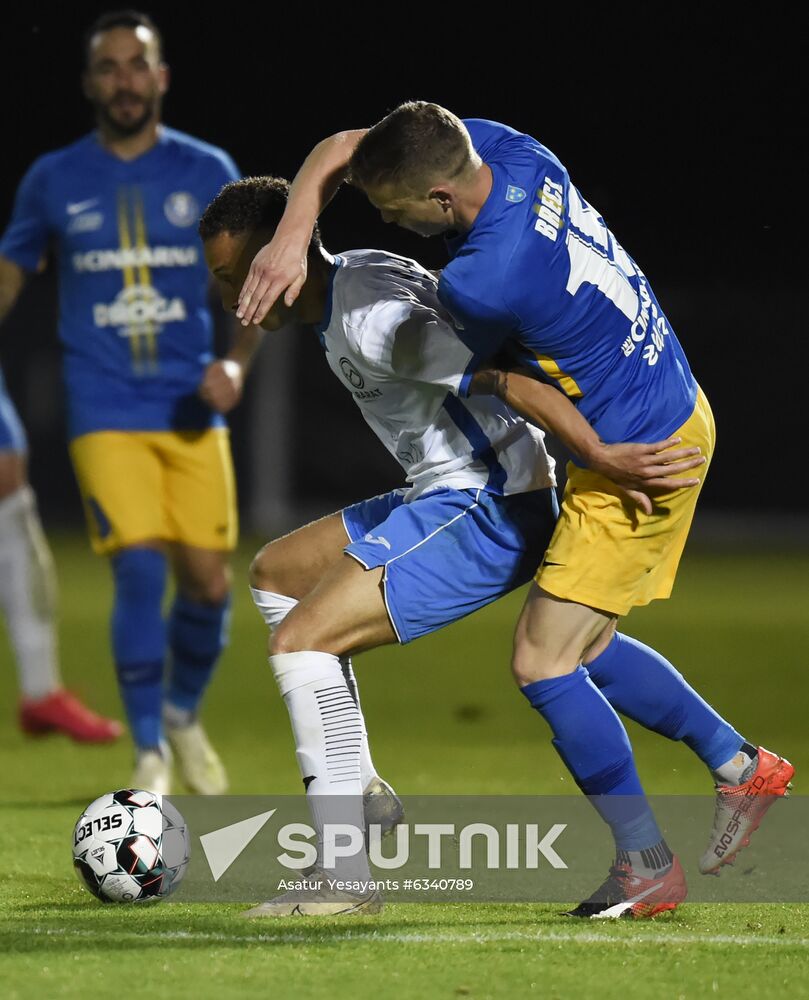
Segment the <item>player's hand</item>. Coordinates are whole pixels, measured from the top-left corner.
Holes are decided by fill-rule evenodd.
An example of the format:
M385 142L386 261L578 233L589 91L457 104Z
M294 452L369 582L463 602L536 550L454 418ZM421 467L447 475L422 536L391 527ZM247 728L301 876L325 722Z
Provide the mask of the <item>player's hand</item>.
M627 496L647 514L651 514L653 507L652 498L662 493L670 493L676 490L698 486L701 481L695 477L684 477L683 474L704 464L707 460L698 447L675 448L682 440L678 437L671 437L663 441L649 444L622 444L600 445L596 452L588 458L588 465L591 469L608 478L621 488Z
M309 240L302 246L300 242L276 233L275 237L257 253L251 265L240 294L236 314L242 325L259 324L265 317L281 294L285 292L284 299L286 306L292 306L307 278L307 257Z
M228 412L236 406L241 399L244 381L244 371L239 363L231 359L220 359L208 365L198 391L199 395L203 401L215 411L224 414Z

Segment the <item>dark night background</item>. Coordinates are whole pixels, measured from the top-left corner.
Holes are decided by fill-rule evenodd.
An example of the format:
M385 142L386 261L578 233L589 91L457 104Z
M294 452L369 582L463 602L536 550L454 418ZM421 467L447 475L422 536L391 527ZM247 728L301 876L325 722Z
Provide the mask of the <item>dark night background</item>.
M650 279L714 408L719 432L718 453L700 506L717 512L803 514L803 471L807 346L803 296L806 230L803 189L806 179L804 107L798 87L801 53L793 51L786 7L771 6L748 19L689 7L616 5L594 17L588 5L507 7L472 16L471 8L383 7L330 7L272 8L145 6L162 28L173 82L163 110L166 123L228 149L244 172L292 175L315 141L342 128L369 125L405 98L435 99L460 115L498 119L536 136L563 160L577 185ZM110 4L28 5L4 23L2 70L5 120L0 192L0 227L7 221L16 184L37 154L73 141L93 124L79 87L82 28ZM250 488L249 435L288 435L294 456L293 495L312 498L327 509L400 484L399 468L377 447L346 394L323 365L315 339L297 334L294 370L294 425L250 427L251 396L231 420L242 494ZM63 440L53 279L49 274L32 280L0 335L0 359L31 439L32 477L47 521L79 519L79 506ZM321 221L328 249L379 246L416 257L432 268L444 264L442 245L385 226L359 193L343 190Z

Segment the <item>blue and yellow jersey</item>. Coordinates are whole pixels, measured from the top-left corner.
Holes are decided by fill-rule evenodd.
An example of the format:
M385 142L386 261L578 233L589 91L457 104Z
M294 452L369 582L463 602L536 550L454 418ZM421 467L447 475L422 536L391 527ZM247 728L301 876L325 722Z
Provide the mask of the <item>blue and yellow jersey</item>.
M59 274L59 329L63 352L71 437L99 430L138 430L201 429L221 422L195 394L205 367L212 359L212 320L208 302L208 276L196 227L202 211L223 185L240 175L226 152L169 128L161 127L157 144L134 161L122 161L102 148L94 133L36 160L20 184L10 223L0 243L0 254L31 272L50 249L56 252Z
M482 362L504 348L570 397L606 442L660 440L681 426L695 409L696 384L683 351L644 274L616 240L597 211L577 191L560 161L534 138L493 122L471 119L465 123L477 152L492 171L493 186L469 233L447 242L452 259L441 275L439 297Z

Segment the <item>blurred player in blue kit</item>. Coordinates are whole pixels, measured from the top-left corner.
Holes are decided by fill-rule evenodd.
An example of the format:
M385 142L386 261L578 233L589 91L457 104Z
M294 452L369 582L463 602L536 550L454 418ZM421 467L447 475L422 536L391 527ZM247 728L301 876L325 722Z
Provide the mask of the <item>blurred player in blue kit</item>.
M510 365L492 373L489 389L529 419L540 419L523 387L526 376L506 370L518 366L574 404L604 442L659 441L699 448L708 461L714 446L714 423L706 398L695 381L683 351L646 277L572 183L562 163L537 140L498 123L476 119L463 122L440 105L409 101L369 130L338 133L315 147L293 183L286 213L271 243L258 253L243 287L237 314L244 323L259 322L283 291L289 309L306 280L306 247L313 223L341 182L350 176L387 220L422 235L445 234L451 260L441 275L437 294L471 353L470 373L500 351L511 357ZM787 791L794 770L787 760L748 741L714 711L658 652L615 630L618 619L633 608L670 595L700 490L658 485L639 511L628 508L625 495L595 469L571 463L558 523L518 622L513 658L513 675L528 701L548 723L561 760L613 830L616 860L603 886L572 912L578 916L649 916L674 906L685 897L685 880L644 798L629 739L615 709L667 738L684 741L705 763L716 781L716 818L699 868L715 874L744 848L772 802ZM702 483L708 462L694 472Z
M226 774L198 719L199 705L226 639L230 596L229 554L238 536L234 481L227 429L222 415L237 404L257 340L255 330L241 330L224 360L213 359L209 282L196 229L201 209L238 171L226 152L160 124L162 100L170 81L158 30L148 17L126 10L102 16L86 33L83 88L95 112L97 129L72 144L36 159L20 184L10 222L0 242L0 295L6 312L45 253L52 248L59 271L59 333L63 348L71 457L85 508L93 550L109 557L113 576L112 647L119 685L137 751L133 785L162 793L170 791L172 747L185 783L194 792L216 794L226 790ZM165 621L161 610L170 565L177 592Z

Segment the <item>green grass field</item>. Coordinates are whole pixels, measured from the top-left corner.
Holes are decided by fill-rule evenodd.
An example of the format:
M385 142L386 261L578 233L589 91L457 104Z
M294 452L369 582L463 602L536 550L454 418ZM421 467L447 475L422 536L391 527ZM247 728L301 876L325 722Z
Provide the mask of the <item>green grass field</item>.
M268 997L564 997L597 993L600 997L809 996L809 905L688 905L653 922L574 923L549 905L389 905L380 917L247 923L239 918L240 906L169 903L147 908L103 907L78 885L70 866L70 830L83 806L103 791L127 784L132 764L130 747L82 749L59 737L25 741L14 724L16 693L7 645L0 636L0 700L5 707L0 722L0 989L2 998L81 996L236 997L255 990ZM405 649L388 649L361 657L356 669L377 766L401 793L576 794L534 713L528 710L509 679L510 635L522 597L516 595L468 620ZM788 755L798 768L797 794L809 769L809 734L805 722L805 652L809 645L809 553L714 555L693 551L686 555L674 599L633 613L626 630L663 650L748 737ZM264 632L244 587L237 591L232 640L209 694L205 716L210 734L229 767L233 793L298 793L300 786L286 715L265 662ZM110 591L106 564L92 557L80 539L64 538L54 541L61 586L61 635L65 679L97 707L121 716L107 644ZM649 793L711 793L708 775L686 748L630 727L642 776ZM242 581L252 547L247 544L236 562L237 581Z

